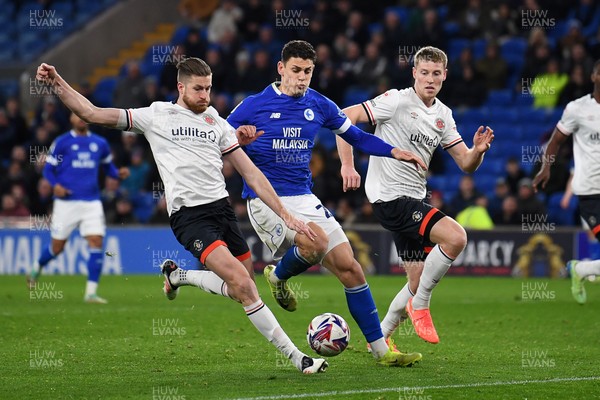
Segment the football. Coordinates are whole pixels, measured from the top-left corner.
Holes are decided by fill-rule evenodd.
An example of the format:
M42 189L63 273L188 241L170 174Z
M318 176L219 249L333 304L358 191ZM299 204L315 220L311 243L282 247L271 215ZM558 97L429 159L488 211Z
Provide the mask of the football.
M348 345L350 338L350 330L345 320L339 315L331 313L325 313L315 317L308 326L307 339L310 346L316 353L322 356L332 357L337 355L344 351Z

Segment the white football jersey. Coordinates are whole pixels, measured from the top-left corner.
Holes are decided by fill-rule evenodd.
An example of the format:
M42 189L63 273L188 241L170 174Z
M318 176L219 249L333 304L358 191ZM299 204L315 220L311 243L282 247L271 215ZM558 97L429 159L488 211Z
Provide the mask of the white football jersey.
M436 148L441 145L444 149L448 149L463 141L456 129L456 125L450 109L437 98L431 108L426 106L412 87L401 90L392 89L371 100L362 103L371 124L376 125L375 134L388 143L403 150L410 151L419 156L428 166ZM414 164L399 161L392 158L375 157L371 155L365 185L366 194L370 202L383 201L391 201L403 196L419 199L426 198L426 171L417 170Z
M600 104L589 94L568 103L557 126L560 131L566 135L573 135L573 149L575 169L572 184L573 193L577 195L591 195L600 194L600 164L596 158L600 153Z
M166 102L154 102L149 107L123 110L126 114L127 125L124 129L145 135L151 147L163 183L169 215L178 210L183 206L190 207L209 203L228 197L222 172L222 156L240 147L239 146L233 127L218 115L217 111L211 106L202 114L197 114L174 103Z

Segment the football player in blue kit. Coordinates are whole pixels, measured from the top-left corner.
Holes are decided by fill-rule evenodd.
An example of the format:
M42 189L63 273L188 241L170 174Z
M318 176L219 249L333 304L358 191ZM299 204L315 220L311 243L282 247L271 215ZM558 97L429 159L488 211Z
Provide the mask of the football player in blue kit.
M51 226L51 244L42 250L42 254L34 264L28 279L29 289L34 289L43 268L62 252L69 237L74 229L78 228L81 235L87 240L90 254L87 262L88 274L84 300L90 303L104 304L108 302L96 294L103 263L103 240L106 230L104 211L100 198L100 189L98 183L98 175L101 166L106 175L115 179L124 179L129 176L129 169L124 167L117 169L113 162L110 148L107 141L102 137L89 131L86 122L73 113L70 119L72 130L58 137L53 143L47 156L43 174L53 187L54 197Z
M387 366L409 366L423 358L419 353L400 353L391 342L384 339L380 325L377 310L361 266L355 259L350 244L340 225L311 190L312 182L309 164L316 134L321 127L329 129L341 138L370 155L393 158L413 164L413 168L426 169L423 161L412 153L391 146L375 136L364 132L352 124L338 106L325 96L309 88L315 65L316 53L311 44L295 39L285 44L277 69L282 81L271 84L260 93L246 98L232 112L227 120L235 128L244 125L256 126L256 134L237 137L250 158L269 180L287 208L311 227L318 237L314 242L287 228L282 220L265 205L245 183L242 197L247 199L248 214L255 231L271 251L275 260L279 260L276 266L267 266L264 272L274 297L280 306L288 311L294 311L297 306L295 296L286 283L288 279L305 271L313 265L321 263L338 277L344 288L349 310L365 337L377 362Z

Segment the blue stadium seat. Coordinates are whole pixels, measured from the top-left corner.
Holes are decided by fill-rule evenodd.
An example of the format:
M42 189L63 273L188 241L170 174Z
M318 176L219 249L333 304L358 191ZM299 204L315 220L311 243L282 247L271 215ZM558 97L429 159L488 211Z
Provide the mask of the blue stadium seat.
M527 46L527 41L525 38L521 38L515 37L516 38L511 38L502 43L500 50L501 50L501 55L505 58L510 57L508 56L516 55L522 58L526 50Z
M153 193L139 193L131 197L131 201L134 209L133 213L139 222L144 223L148 222L152 215L155 204L155 201Z
M345 107L360 103L370 98L370 92L367 90L356 88L351 88L346 91L344 98L342 102L342 108Z
M103 107L108 107L112 106L113 92L117 82L117 79L113 77L107 77L99 81L94 90L93 95L96 100L98 106Z
M189 26L182 26L176 30L171 39L171 44L182 44L185 40L189 32L190 28Z
M470 42L468 39L456 38L448 40L447 53L448 57L453 60L458 58L463 49L470 46Z
M507 106L512 105L513 101L513 95L512 90L508 89L502 89L500 90L491 90L488 95L485 105L490 106Z
M484 56L485 56L485 52L487 45L487 41L484 39L477 39L472 42L473 57L476 60Z
M577 225L575 214L578 202L577 197L573 196L570 201L568 209L564 209L559 205L563 196L563 192L553 194L548 197L547 202L548 218L549 222L564 226L573 225Z

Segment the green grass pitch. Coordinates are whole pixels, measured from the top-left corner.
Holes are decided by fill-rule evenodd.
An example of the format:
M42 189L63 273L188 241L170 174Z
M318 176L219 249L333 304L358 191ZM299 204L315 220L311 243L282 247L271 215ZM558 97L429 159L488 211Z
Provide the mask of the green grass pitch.
M415 335L410 324L401 327L394 337L401 350L420 351L423 355L422 362L411 368L388 368L377 366L366 351L364 339L348 312L342 287L333 276L302 276L291 281L299 296L299 309L292 314L278 308L258 274L259 291L293 341L305 352L310 352L305 337L307 324L315 315L325 312L337 312L349 322L352 342L345 352L329 360L330 366L325 374L304 376L291 366L252 326L237 303L190 287L182 288L176 301L168 301L161 292L162 278L156 276L104 276L98 293L110 300L108 305L83 304L82 299L85 278L80 276L43 276L36 293L27 291L24 276L2 276L0 287L2 361L0 368L1 397L15 399L168 399L173 400L249 398L364 399L436 400L445 399L587 399L600 397L600 285L587 283L588 304L580 306L571 299L569 280L521 280L506 278L462 278L446 277L434 291L432 313L441 341L438 345L427 344ZM404 278L378 276L368 278L382 318L389 302L404 283Z

